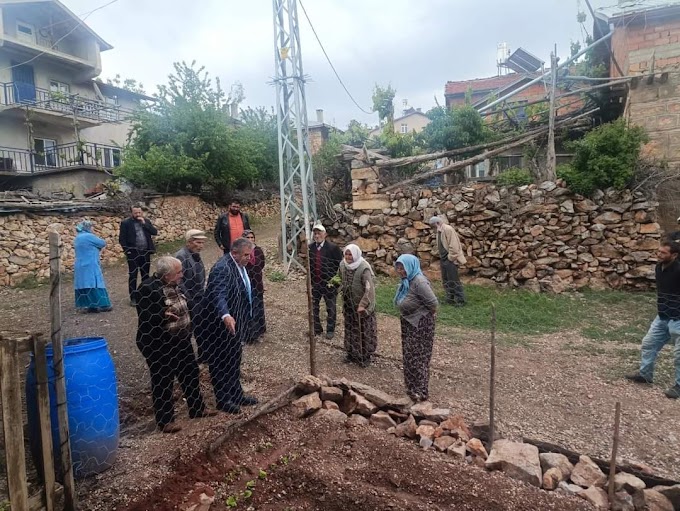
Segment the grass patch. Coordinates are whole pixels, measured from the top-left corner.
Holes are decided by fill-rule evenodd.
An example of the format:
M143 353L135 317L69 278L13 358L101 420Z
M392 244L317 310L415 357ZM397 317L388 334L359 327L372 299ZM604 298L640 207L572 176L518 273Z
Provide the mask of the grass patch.
M576 331L595 341L639 342L655 313L655 296L650 293L631 293L615 291L589 291L557 295L539 294L523 290L490 288L471 285L465 287L468 304L464 307L458 308L443 304L444 293L440 282L434 282L434 287L441 304L438 316L438 324L462 329L489 330L491 323L491 307L495 303L497 332L508 334L507 341L525 343L521 336L545 335L562 331ZM392 303L398 280L385 278L380 280L377 290L377 310L382 313L397 315L396 309Z
M282 282L286 281L287 276L283 272L275 270L276 271L272 271L267 274L268 279L272 282Z
M173 255L182 248L186 245L186 241L182 238L174 241L166 241L157 243L156 247L156 251L159 256L168 255Z
M49 279L40 279L33 275L29 275L20 282L16 284L15 288L18 289L25 290L36 289L45 285L49 283Z

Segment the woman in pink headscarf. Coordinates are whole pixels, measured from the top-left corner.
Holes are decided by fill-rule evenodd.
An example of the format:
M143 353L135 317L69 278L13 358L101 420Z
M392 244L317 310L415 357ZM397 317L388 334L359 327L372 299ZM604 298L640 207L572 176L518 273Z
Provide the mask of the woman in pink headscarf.
M363 258L361 249L356 244L350 244L343 250L344 258L340 265L339 272L342 282L341 287L345 332L344 344L346 352L346 363L356 363L363 367L367 367L371 362L377 347L377 323L375 309L375 280L373 270L367 261Z

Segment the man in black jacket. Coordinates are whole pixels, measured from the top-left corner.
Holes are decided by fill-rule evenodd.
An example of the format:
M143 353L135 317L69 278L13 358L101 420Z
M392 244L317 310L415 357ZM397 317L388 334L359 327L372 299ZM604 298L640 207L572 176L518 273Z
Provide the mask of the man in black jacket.
M240 202L237 200L232 200L228 212L224 212L219 216L215 227L214 234L216 242L220 248L222 248L225 254L230 253L231 243L236 239L241 238L245 230L250 230L249 218L247 214L241 212L240 207Z
M121 222L119 238L119 242L123 249L127 259L129 276L128 281L130 304L135 306L135 291L137 287L137 274L141 272L141 280L143 281L149 278L151 254L155 252L155 247L152 237L158 234L157 230L148 219L145 219L141 207L133 206L131 209L131 216Z
M664 241L658 249L658 262L655 271L657 290L657 314L642 342L640 368L636 372L626 375L627 379L637 383L652 384L656 360L659 353L668 342L674 346L675 356L675 381L673 386L664 392L667 397L673 399L680 399L680 258L680 244L673 241Z
M309 247L309 260L312 283L314 330L315 335L321 335L323 331L320 319L320 302L322 297L325 301L327 313L327 319L326 338L333 339L336 322L336 302L338 290L337 286L330 284L331 279L337 274L343 255L339 247L326 239L327 233L323 225L318 224L313 227L313 242Z

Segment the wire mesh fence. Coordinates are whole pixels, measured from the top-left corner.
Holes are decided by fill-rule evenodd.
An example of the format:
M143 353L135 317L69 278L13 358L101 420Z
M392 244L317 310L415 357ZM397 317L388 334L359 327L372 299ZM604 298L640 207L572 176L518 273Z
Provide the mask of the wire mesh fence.
M112 268L100 287L78 288L76 274L73 293L64 284L61 322L73 469L77 480L115 464L119 441L127 428L148 419L169 438L199 418L225 412L225 424L238 414L249 414L259 402L309 370L308 359L317 359L317 373L361 381L394 394L407 394L413 401L430 400L473 418L487 418L491 407L499 434L543 441L543 448L564 446L606 460L611 447L614 401L623 400L621 455L638 459L643 449L635 435L639 422L628 413L625 399L645 391L625 382L625 374L637 382L651 380L671 390L677 382L672 350L661 350L680 336L680 304L675 293L659 293L658 308L668 311L656 320L658 298L650 293L595 291L556 295L456 284L466 304L446 303L451 293L440 283L437 265L421 273L417 257L405 255L395 262L396 278L378 277L356 246L336 246L318 228L306 252L310 269L311 321L303 281L266 268L276 248L256 244L253 233L232 244L226 255L212 247L203 252L190 245L152 255L148 278L135 277L134 291L128 295L128 275L124 268ZM657 453L664 467L673 463L671 454ZM492 338L496 344L495 375L491 370ZM253 386L253 378L264 380Z

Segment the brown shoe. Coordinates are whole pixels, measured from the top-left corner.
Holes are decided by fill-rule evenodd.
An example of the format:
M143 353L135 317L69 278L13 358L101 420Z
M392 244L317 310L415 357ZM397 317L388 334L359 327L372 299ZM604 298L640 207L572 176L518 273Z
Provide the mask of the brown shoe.
M182 427L174 423L170 423L163 426L159 426L159 430L163 433L169 434L176 433L182 430Z
M191 417L192 418L198 418L213 417L218 415L219 413L217 410L211 409L206 408L201 412Z

